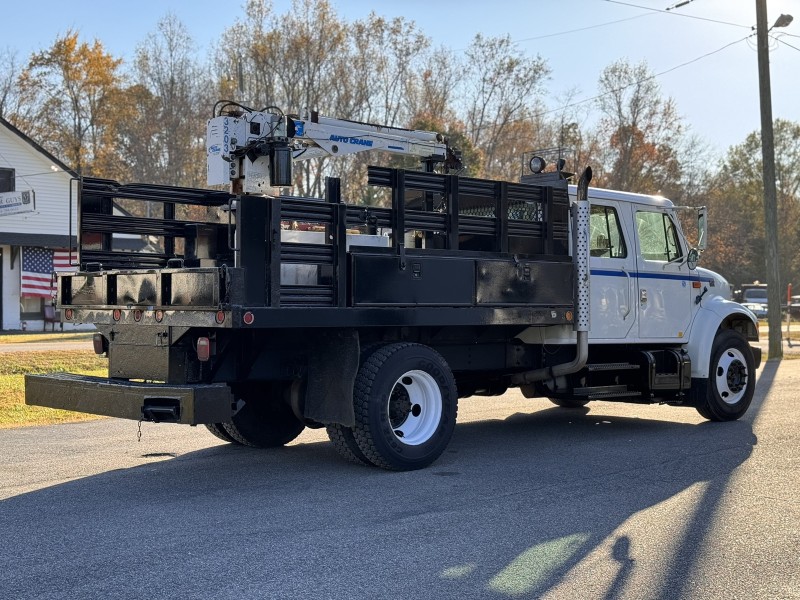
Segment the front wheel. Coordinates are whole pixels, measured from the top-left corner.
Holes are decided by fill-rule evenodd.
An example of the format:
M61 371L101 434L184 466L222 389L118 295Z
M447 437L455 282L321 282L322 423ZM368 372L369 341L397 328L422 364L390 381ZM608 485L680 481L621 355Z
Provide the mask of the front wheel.
M433 349L419 344L397 343L377 348L363 361L356 379L354 389L355 426L353 430L355 439L364 456L373 464L386 469L402 471L424 468L438 458L447 446L455 428L458 396L453 375L445 360Z
M732 330L718 332L713 345L706 394L697 407L698 412L705 418L715 421L726 421L735 420L744 415L752 401L755 385L755 362L748 343L742 335Z

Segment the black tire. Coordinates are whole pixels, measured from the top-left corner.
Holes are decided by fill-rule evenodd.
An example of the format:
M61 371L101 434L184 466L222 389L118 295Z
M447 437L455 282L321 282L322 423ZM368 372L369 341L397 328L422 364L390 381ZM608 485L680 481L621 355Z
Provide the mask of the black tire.
M226 442L238 444L238 442L231 437L225 429L223 423L216 423L212 424L206 424L205 426L212 435Z
M326 432L335 449L338 454L348 461L355 464L372 466L371 462L364 454L361 450L356 441L353 429L339 424L334 423L326 425ZM368 356L376 349L384 344L377 342L372 342L360 348L361 361Z
M548 397L548 400L554 404L560 407L565 408L579 408L584 407L588 404L589 400L585 399L575 398L570 398Z
M350 462L361 465L373 465L361 450L357 443L352 429L339 424L328 424L326 428L328 436L338 454Z
M740 334L732 330L724 330L717 334L712 349L706 395L698 402L697 410L704 418L714 421L729 421L739 419L747 410L752 402L755 386L755 362L747 340Z
M453 374L445 361L435 350L419 344L397 343L377 348L363 360L355 381L354 392L355 425L353 433L358 446L365 457L374 465L391 470L404 471L424 468L437 459L448 445L456 425L458 396Z
M223 428L234 441L247 446L263 448L271 448L283 446L298 437L305 427L304 423L297 419L288 403L282 401L281 397L271 398L265 394L256 386L249 386L236 392L236 397L244 401L244 405L233 417L231 421L223 424Z

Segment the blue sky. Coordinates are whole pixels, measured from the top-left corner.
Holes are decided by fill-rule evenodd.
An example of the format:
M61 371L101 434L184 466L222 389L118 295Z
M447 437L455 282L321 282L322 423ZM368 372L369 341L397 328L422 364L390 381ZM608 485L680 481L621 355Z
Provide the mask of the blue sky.
M694 0L672 13L654 12L641 7L664 10L677 0L624 0L625 4L606 0L540 0L433 2L429 0L331 0L337 12L347 20L363 19L371 10L388 17L403 16L413 21L438 44L457 50L467 47L474 34L510 35L525 52L545 57L553 72L547 86L549 107L557 108L566 90L578 89L578 100L595 96L600 71L616 59L646 60L652 72L660 73L713 52L747 36L755 22L755 0ZM33 51L48 47L56 37L71 28L79 31L84 40L99 39L113 55L131 59L136 47L167 12L174 12L183 22L204 54L243 13L242 4L205 0L150 0L93 2L88 0L37 0L28 11L15 8L5 11L1 46L17 50L22 61ZM692 130L721 152L761 127L755 42L741 41L725 49L658 77L663 93L673 97ZM796 0L769 0L769 20L772 24L780 13L794 13L795 21L789 27L774 31L789 34L781 39L789 45L775 42L771 57L773 116L800 121L800 3ZM277 14L289 9L290 0L272 0Z

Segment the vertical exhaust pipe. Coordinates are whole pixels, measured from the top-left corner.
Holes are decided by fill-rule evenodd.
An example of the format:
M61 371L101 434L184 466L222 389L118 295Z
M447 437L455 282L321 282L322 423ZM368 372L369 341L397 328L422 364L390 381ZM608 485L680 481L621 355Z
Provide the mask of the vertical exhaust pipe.
M511 381L512 385L523 385L577 372L584 367L588 359L588 336L590 328L590 300L589 235L590 204L588 200L588 188L592 178L592 167L587 167L582 174L577 185L577 202L570 207L573 218L573 260L576 276L574 329L577 334L575 359L570 362L524 372L512 376Z

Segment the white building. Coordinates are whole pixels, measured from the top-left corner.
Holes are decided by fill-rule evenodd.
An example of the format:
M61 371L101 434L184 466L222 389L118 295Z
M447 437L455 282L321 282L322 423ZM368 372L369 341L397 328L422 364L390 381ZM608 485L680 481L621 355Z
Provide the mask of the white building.
M77 218L75 209L70 207L70 188L75 194L77 189L72 179L77 176L63 163L4 119L0 118L0 291L3 300L0 306L0 330L42 330L46 324L45 315L51 316L51 296L33 296L21 292L24 249L30 248L30 254L47 255L54 250L67 250L76 246ZM18 198L23 198L24 206L10 204ZM31 190L32 194L12 194Z

